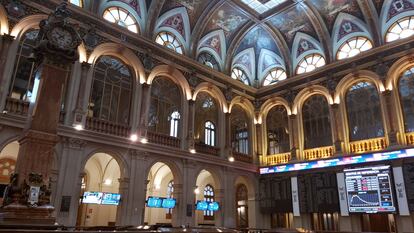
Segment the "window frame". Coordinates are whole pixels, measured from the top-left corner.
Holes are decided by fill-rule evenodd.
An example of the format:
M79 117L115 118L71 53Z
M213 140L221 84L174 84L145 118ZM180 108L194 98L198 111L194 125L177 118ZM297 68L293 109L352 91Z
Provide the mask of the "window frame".
M173 33L165 31L160 31L155 38L155 42L160 45L179 54L184 55L184 46L178 38L178 37L173 34Z
M322 54L318 53L313 53L306 56L299 61L296 67L295 74L298 75L309 73L314 71L326 65L326 60L324 56ZM306 68L308 67L303 67L302 64L304 64L305 62L307 66L312 65L316 68L314 68L312 69L307 71ZM320 58L314 63L313 62L316 56ZM299 68L305 69L304 70L304 71L299 73ZM310 57L312 57L312 62L310 63L308 63ZM323 64L317 65L320 62L318 61L323 61Z
M137 33L137 35L140 31L139 25L137 19L127 10L121 7L117 6L110 6L104 10L102 14L102 18L106 21L124 28L133 33ZM113 14L114 10L118 12L118 18ZM122 21L121 16L121 11L124 15L125 13L125 17ZM134 23L127 24L126 20L128 19L130 20ZM107 15L111 16L111 20L107 17L105 16Z

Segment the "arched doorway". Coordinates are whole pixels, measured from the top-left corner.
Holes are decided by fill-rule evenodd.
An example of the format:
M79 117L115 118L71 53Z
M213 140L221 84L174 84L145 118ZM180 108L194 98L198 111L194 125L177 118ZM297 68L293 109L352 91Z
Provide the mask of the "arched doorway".
M175 185L178 182L174 176L172 171L170 167L166 164L161 162L156 162L151 168L148 175L147 183L146 201L149 197L162 198L177 198L174 194ZM144 220L145 224L151 225L160 224L169 225L173 225L173 216L175 212L175 209L159 208L151 208L145 205L145 211Z
M11 174L14 173L17 159L19 151L19 146L20 148L18 141L13 141L5 146L1 151L0 154L0 203L3 203L3 198L4 192L6 188L9 183L10 177Z
M198 175L196 181L196 186L194 191L196 203L199 201L214 202L219 202L220 208L223 204L218 199L219 185L217 181L211 172L206 170L202 170ZM208 210L196 210L195 217L195 226L214 226L219 224L217 224L219 217L219 212L216 212Z
M108 154L104 153L95 153L86 163L82 179L81 194L81 204L79 205L77 223L78 226L108 226L115 225L118 206L112 201L102 201L109 197L114 197L114 200L118 199L116 195L119 191L119 180L121 176L121 170L119 165L115 158Z

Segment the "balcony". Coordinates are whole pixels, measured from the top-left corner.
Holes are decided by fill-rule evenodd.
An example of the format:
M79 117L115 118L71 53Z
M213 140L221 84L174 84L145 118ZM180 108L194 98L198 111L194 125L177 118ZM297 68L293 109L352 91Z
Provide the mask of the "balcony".
M85 129L88 130L95 131L100 133L109 134L121 137L129 137L130 133L130 127L126 125L118 124L108 121L95 118L87 117L86 122Z
M253 162L253 158L250 156L246 154L241 153L234 151L232 153L235 160L238 161L242 162L251 163Z
M270 155L263 157L262 158L261 165L264 166L270 166L280 164L288 163L291 159L291 153L289 152L285 153L282 153L278 154Z
M303 156L304 160L313 160L318 159L325 158L333 156L333 150L334 152L333 146L328 146L324 147L310 149L307 149L303 151Z
M360 153L378 151L386 149L387 145L386 138L384 137L380 137L382 138L376 138L351 142L349 143L350 153L356 154Z
M30 103L26 101L21 100L8 97L6 101L5 111L7 111L7 113L12 114L18 115L27 116L29 109L29 107Z
M210 146L204 143L200 142L196 142L195 144L195 148L198 154L199 153L208 154L216 156L219 156L220 150L220 148L212 146Z
M148 131L147 133L148 141L151 143L159 144L161 145L179 148L180 146L180 139L175 137L172 137L168 135L161 134L154 132Z

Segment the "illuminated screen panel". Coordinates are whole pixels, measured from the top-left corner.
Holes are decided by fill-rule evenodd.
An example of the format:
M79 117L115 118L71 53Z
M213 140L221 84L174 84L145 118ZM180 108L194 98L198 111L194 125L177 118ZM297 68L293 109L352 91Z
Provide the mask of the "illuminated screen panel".
M103 196L103 193L101 192L84 192L82 200L82 203L89 204L101 204Z
M348 204L350 214L351 213L382 213L395 212L396 208L393 200L392 183L390 173L390 166L378 166L376 167L372 167L353 169L348 169L344 170Z
M197 201L196 206L196 210L203 211L209 210L208 209L209 205L208 202L204 201Z
M121 199L121 195L116 193L103 193L102 201L101 204L104 205L119 205L120 199Z
M162 200L164 199L157 197L149 197L147 201L147 207L152 208L162 208Z
M283 165L260 168L260 174L267 174L288 172L297 171L307 170L311 169L324 168L337 166L352 165L365 163L370 162L375 162L406 158L414 157L414 149L405 149L403 150L393 151L359 155L355 156L335 158L334 159L320 160L306 162L302 163L288 164Z
M164 198L162 201L162 208L171 209L173 209L175 207L176 203L176 199L170 198Z

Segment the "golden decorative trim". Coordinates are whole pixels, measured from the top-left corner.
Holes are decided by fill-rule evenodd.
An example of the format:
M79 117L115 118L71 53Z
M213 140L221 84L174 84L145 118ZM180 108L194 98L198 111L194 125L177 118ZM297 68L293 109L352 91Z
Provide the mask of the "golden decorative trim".
M382 150L386 149L387 146L387 142L385 137L380 137L382 138L375 138L371 139L363 140L352 142L351 141L349 145L350 151L350 153L360 153L376 151Z
M408 145L414 145L414 132L410 132L412 133L405 133L406 140Z
M304 160L313 160L323 158L325 158L333 156L334 150L333 146L325 146L327 147L322 147L304 150L303 152L303 156Z

